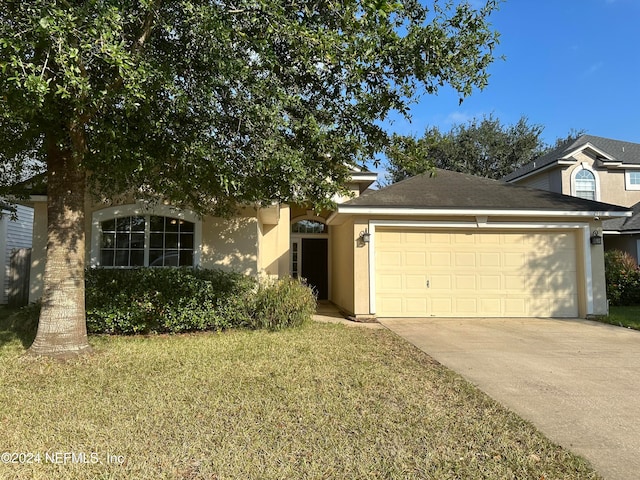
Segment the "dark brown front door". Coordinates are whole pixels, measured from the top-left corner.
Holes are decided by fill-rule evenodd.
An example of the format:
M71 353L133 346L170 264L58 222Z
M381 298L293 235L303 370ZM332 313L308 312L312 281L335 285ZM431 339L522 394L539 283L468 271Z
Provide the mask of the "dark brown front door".
M302 238L302 259L300 276L306 278L309 285L313 287L317 294L319 300L324 300L328 299L328 240L325 238Z

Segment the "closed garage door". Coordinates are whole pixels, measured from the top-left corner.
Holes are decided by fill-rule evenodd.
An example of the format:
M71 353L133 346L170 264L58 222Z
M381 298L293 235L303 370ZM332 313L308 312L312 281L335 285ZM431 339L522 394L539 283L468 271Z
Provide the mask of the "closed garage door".
M380 228L376 230L375 249L376 308L378 317L419 317L423 316L462 317L576 317L578 313L578 300L575 233L569 231L539 232L496 232L460 231L452 232Z

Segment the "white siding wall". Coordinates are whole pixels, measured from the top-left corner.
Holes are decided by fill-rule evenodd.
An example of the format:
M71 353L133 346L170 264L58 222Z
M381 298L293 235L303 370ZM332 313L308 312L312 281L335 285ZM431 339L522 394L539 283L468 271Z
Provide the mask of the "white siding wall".
M32 246L33 214L33 209L25 206L19 205L17 208L18 221L11 221L8 215L4 215L0 222L0 286L2 287L0 291L0 304L6 304L8 300L7 296L9 281L10 258L13 250L20 248L27 248Z

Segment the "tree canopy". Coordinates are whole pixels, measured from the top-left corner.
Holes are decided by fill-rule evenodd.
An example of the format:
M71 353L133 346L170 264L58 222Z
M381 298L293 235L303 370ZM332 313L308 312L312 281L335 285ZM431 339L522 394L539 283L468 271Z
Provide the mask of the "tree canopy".
M260 1L105 1L35 0L4 2L0 14L0 89L4 92L0 108L0 127L9 134L0 143L3 164L14 164L24 157L46 159L46 137L65 149L72 129L81 133L80 145L72 146L76 154L82 151L81 167L90 173L91 187L104 195L134 191L139 195L161 196L173 203L220 211L236 202L310 199L323 203L348 175L345 164L363 163L382 147L386 137L378 122L392 110L406 113L410 101L448 82L465 97L476 87L485 87L497 37L485 19L496 7L494 0L478 11L464 3L451 8L435 2L430 8L414 1Z
M389 164L388 182L394 183L408 177L439 168L491 178L500 179L543 153L547 147L540 137L544 127L537 125L530 125L526 117L521 117L517 123L512 125L503 125L493 114L479 119L475 118L464 124L454 125L449 132L442 132L436 127L427 128L422 137L394 135L386 152Z
M180 0L0 0L0 22L0 194L5 193L27 165L40 160L47 173L49 226L43 307L39 329L32 351L48 354L85 351L77 345L85 340L65 336L84 319L83 294L85 188L109 202L126 193L152 201L165 200L178 207L188 207L199 213L229 214L236 205L263 201L310 202L318 208L329 205L332 194L342 190L351 165L362 164L385 146L387 135L379 124L393 111L408 115L411 102L421 95L435 93L441 85L449 84L463 97L486 85L498 35L487 21L500 0L487 0L482 8L474 8L467 1L423 4L415 0L258 0ZM52 350L52 337L61 344Z

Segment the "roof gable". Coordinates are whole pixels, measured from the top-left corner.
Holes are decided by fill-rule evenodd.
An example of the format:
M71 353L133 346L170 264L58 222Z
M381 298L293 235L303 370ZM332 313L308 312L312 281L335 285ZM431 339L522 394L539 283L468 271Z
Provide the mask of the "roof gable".
M504 181L510 182L530 174L547 168L564 161L574 161L571 156L581 151L589 150L599 159L605 164L611 163L618 164L640 165L640 144L622 141L589 135L582 135L575 140L566 143L546 154L532 161L508 175L504 177Z

